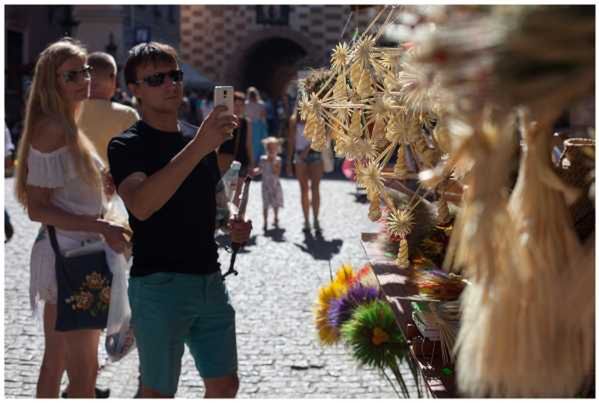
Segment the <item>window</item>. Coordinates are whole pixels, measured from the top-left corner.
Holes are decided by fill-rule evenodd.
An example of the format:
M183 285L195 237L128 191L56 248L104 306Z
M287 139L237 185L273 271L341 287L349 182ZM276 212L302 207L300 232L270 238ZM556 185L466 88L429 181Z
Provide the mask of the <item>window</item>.
M137 27L135 30L135 40L134 44L138 44L144 42L150 42L151 40L151 32L149 28L147 27Z
M176 6L168 6L168 21L171 23L175 23L176 21Z
M256 23L264 25L272 25L285 26L289 25L289 20L290 6L286 5L255 5L256 17Z

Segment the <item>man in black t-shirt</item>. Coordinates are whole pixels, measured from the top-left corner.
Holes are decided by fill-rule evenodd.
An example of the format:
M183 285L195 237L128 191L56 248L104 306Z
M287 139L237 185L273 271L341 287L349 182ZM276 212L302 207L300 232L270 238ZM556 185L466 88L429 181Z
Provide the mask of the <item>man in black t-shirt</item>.
M220 178L215 150L239 124L235 115L219 115L227 109L217 106L199 128L177 121L177 113L183 97L182 77L175 50L168 45L152 42L137 45L129 53L124 72L129 89L140 103L142 119L121 135L112 139L108 147L108 155L112 177L129 213L129 220L133 233L133 262L128 292L132 311L132 323L139 352L142 382L142 397L173 397L177 389L184 344L188 346L205 385L205 397L233 398L238 390L235 314L221 276L216 244L214 238L216 210L216 186ZM246 243L252 225L248 222L236 220L231 223L231 237L233 242Z

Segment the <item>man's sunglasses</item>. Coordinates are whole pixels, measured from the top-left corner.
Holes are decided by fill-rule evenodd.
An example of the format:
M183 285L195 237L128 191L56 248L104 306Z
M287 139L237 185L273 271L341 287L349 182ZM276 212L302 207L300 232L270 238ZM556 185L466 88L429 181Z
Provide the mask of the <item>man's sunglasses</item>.
M79 82L82 76L85 79L91 79L91 72L93 68L89 65L85 65L82 69L78 70L71 70L64 72L61 74L65 82L69 83L70 82Z
M140 84L144 82L151 87L157 87L161 86L164 82L167 75L173 82L177 83L183 81L183 71L179 70L172 70L165 73L157 73L153 75L144 78L135 82L136 84Z

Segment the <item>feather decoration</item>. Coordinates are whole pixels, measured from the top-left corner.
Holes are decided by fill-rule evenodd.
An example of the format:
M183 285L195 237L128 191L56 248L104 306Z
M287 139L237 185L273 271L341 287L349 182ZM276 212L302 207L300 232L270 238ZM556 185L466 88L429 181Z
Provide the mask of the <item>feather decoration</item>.
M329 324L335 328L340 329L343 324L350 319L355 310L358 306L381 298L378 288L368 287L357 282L349 288L348 292L339 298L332 301L328 314Z
M359 306L355 311L351 319L344 323L341 329L343 337L351 348L353 357L357 360L359 364L383 370L387 368L391 369L401 388L404 397L410 396L407 386L399 369L398 362L408 361L413 373L417 370L410 361L409 347L397 325L394 314L386 302L378 300Z
M328 319L328 314L331 302L340 297L346 292L346 288L336 283L329 283L331 284L319 288L317 299L314 312L316 329L317 329L320 343L324 345L332 345L337 343L340 339L340 332L335 328L330 326Z
M334 283L338 284L340 288L346 291L352 283L354 276L353 267L349 264L343 264L337 271L334 279Z

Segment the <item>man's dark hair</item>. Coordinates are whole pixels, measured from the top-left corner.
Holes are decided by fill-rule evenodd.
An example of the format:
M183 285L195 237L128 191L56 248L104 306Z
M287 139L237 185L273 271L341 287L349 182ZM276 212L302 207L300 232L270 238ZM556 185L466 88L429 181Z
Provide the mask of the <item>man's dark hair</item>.
M114 59L110 54L102 52L94 52L88 55L87 64L95 70L105 73L111 73L111 77L115 75L117 70L116 63Z
M245 101L245 94L243 92L239 91L235 91L234 94L234 101L237 100Z
M141 43L135 46L130 50L124 69L124 75L126 84L130 84L134 83L139 79L136 75L137 68L142 65L149 63L157 64L166 63L173 63L178 64L178 59L176 50L172 47L168 45L156 42L150 42L148 43Z

